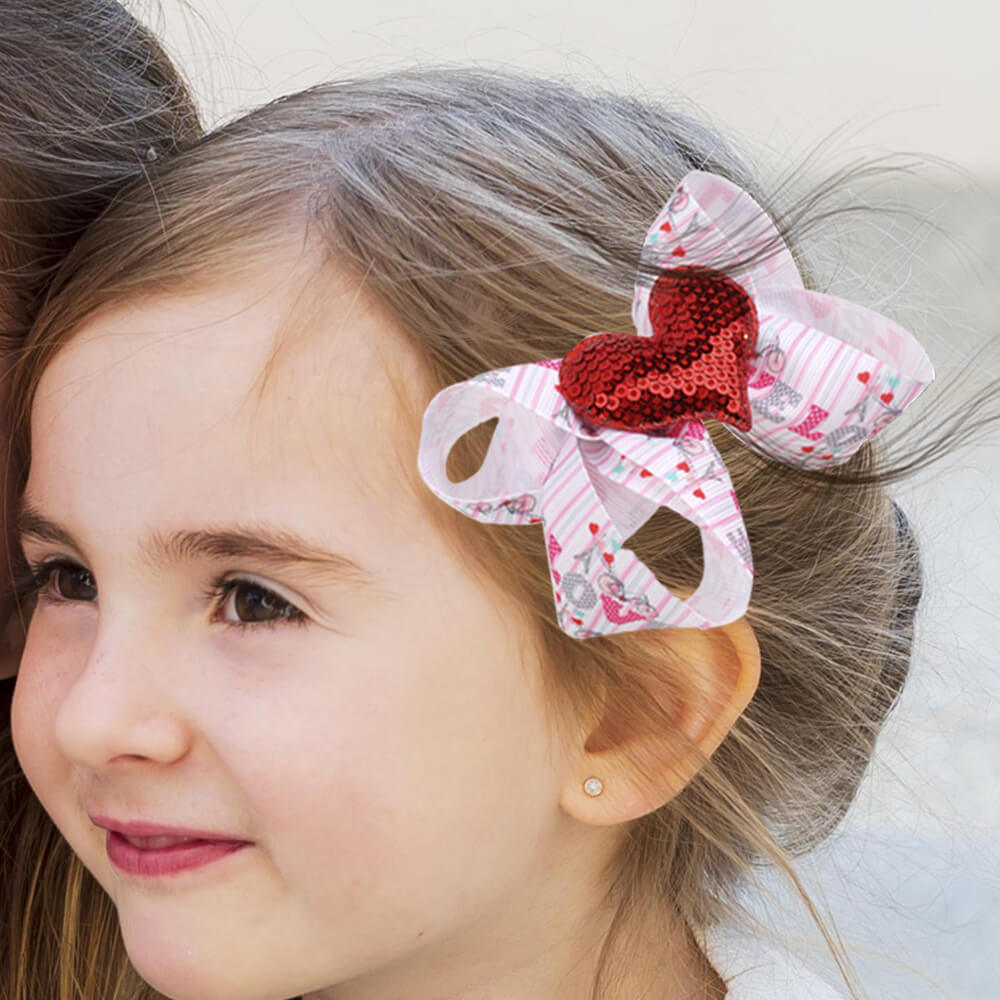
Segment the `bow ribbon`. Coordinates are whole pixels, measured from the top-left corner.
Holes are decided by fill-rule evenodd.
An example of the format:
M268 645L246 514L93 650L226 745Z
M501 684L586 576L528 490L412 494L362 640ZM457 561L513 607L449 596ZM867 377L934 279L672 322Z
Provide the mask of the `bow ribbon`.
M599 333L583 339L566 357L486 372L440 391L425 410L418 460L421 476L436 496L470 517L497 524L543 524L559 627L577 639L643 628L720 626L743 616L749 603L754 567L742 516L727 470L699 416L726 420L728 430L781 462L815 468L842 463L908 406L935 376L929 358L914 337L887 318L840 298L806 290L791 254L765 212L741 189L717 175L693 171L682 180L646 235L631 314L639 336ZM625 543L663 505L700 527L705 565L699 588L685 600L668 591ZM460 484L448 480L444 465L453 446L468 430L495 417L499 420L481 469Z

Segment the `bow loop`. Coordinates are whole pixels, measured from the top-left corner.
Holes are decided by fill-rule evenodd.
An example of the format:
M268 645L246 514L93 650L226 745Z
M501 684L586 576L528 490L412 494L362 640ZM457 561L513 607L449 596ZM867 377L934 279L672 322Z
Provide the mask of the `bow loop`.
M698 265L723 271L755 298L764 288L783 286L802 287L801 277L789 250L771 220L748 194L724 178L701 171L694 171L686 175L648 230L640 257L640 272L637 278L632 312L634 325L639 336L653 336L649 302L655 276L658 272L684 266Z
M464 513L493 523L520 524L539 520L538 501L561 437L555 428L545 426L530 409L512 404L510 397L501 390L510 370L487 373L492 379L479 378L448 387L436 396L425 413L418 462L421 477L438 497ZM454 446L467 432L495 417L499 420L481 467L464 481L454 482L447 477L447 460ZM523 442L530 439L536 440L537 447L528 455L523 452Z
M913 336L883 316L848 301L803 289L778 288L766 291L758 302L761 318L757 355L749 380L750 407L755 419L749 431L732 431L782 462L816 468L841 464L911 404L933 378L931 362Z
M567 633L581 638L651 627L711 627L742 615L749 597L753 569L739 508L726 470L701 423L678 424L676 437L655 437L620 431L593 431L581 422L557 390L559 363L545 362L491 372L439 392L425 412L418 464L425 482L437 496L467 516L499 524L543 523L559 623ZM686 601L668 591L625 543L662 505L670 508L701 528L705 561L702 586ZM459 484L448 480L445 468L450 449L465 433L494 416L499 420L481 469Z

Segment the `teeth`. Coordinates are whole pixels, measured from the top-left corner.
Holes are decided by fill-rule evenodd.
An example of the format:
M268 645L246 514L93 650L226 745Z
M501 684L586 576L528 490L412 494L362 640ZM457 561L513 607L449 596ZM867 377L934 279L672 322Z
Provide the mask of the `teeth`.
M149 837L139 837L125 836L125 838L133 847L144 849L161 849L176 846L180 844L193 842L191 838L183 838L163 836Z

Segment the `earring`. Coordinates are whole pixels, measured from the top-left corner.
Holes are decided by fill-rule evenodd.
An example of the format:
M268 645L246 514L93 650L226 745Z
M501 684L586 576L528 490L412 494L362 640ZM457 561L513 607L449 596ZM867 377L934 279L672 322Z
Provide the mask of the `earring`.
M598 777L590 777L584 782L583 787L586 794L592 797L595 797L601 794L603 790L603 783Z

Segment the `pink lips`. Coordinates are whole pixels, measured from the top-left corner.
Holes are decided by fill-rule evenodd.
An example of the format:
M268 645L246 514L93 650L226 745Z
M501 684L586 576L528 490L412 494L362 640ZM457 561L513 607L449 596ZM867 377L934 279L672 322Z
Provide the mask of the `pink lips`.
M208 832L142 823L119 823L100 817L91 817L93 823L107 829L106 850L111 863L127 874L150 877L169 875L204 866L224 858L250 845L250 842Z
M144 876L161 876L203 866L223 858L249 845L245 842L207 841L190 840L177 842L171 846L155 847L137 847L123 835L113 831L108 831L106 846L108 857L114 865L129 874Z

